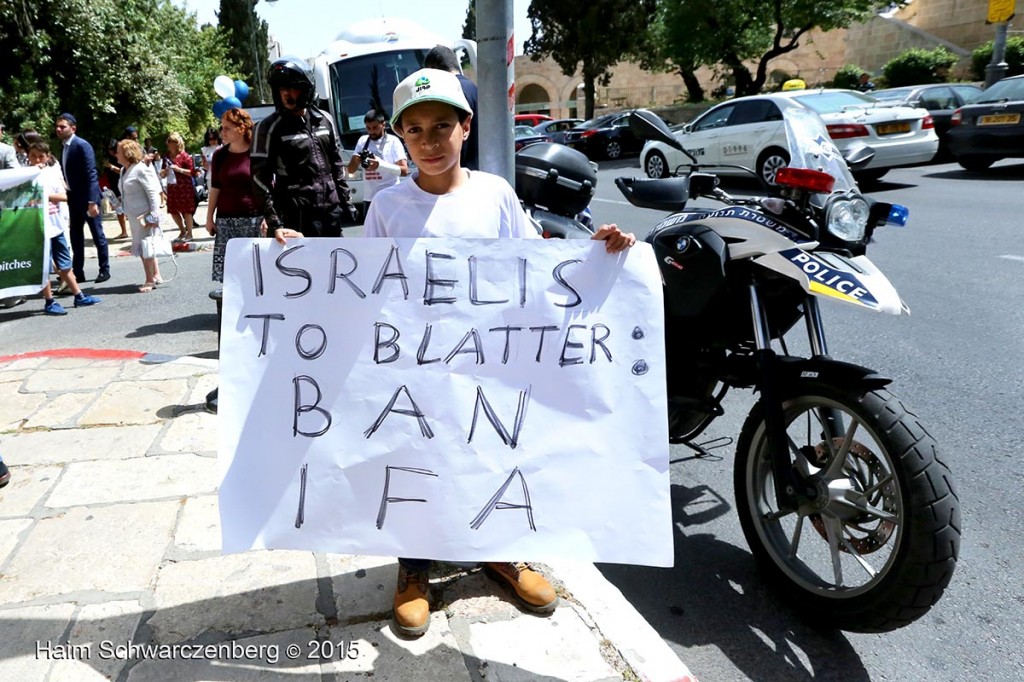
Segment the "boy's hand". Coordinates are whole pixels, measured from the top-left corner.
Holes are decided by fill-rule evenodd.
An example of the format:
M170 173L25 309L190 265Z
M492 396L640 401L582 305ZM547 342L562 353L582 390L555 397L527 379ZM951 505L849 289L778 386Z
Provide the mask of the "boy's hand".
M303 237L302 233L288 228L277 228L274 233L274 240L283 245L285 245L288 238L299 238Z
M602 240L606 241L606 249L608 253L617 253L633 246L636 242L636 237L631 233L624 233L614 224L607 224L601 226L591 239L596 240Z

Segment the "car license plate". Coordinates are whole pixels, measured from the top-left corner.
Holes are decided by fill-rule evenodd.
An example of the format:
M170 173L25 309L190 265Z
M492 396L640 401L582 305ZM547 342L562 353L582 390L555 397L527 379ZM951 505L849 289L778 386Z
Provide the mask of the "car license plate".
M1018 124L1020 121L1020 113L1013 113L1011 114L993 114L980 116L978 120L978 125L1007 125Z
M876 124L876 130L879 135L887 135L910 132L911 126L909 122L898 122L896 123Z

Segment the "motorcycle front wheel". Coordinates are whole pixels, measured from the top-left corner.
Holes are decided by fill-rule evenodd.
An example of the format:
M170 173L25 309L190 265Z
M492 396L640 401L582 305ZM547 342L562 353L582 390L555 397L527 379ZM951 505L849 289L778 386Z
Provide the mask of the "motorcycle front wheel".
M781 509L777 502L761 402L754 406L739 437L734 477L737 508L746 540L770 582L777 585L797 610L822 625L858 632L887 632L920 618L938 601L953 575L961 539L959 504L949 469L937 456L937 444L911 412L895 396L884 390L862 392L802 382L787 393L792 396L783 403L791 463L807 491L797 509Z

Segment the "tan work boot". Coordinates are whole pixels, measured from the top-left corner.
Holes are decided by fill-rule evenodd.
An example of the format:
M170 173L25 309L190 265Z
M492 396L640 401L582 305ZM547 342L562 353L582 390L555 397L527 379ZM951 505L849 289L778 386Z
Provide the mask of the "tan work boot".
M393 620L395 628L399 634L411 637L418 637L423 635L429 627L429 602L428 598L429 576L427 572L420 573L408 570L400 565L399 569L393 606Z
M515 563L507 562L487 562L484 569L490 577L511 587L521 605L534 613L552 613L558 605L559 599L550 583L540 574L530 568L527 564L520 562Z

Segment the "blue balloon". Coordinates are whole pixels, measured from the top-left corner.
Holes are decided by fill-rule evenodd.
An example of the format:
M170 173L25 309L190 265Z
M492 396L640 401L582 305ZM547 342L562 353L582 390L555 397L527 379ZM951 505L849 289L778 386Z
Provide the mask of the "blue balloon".
M225 113L231 108L230 104L225 99L221 99L214 103L212 108L215 116L218 119L222 118Z
M227 104L225 111L232 108L242 108L242 104L238 97L233 96L229 96L221 100Z
M235 80L234 83L235 90L234 91L234 96L242 103L244 103L249 95L250 90L247 84L241 80Z

